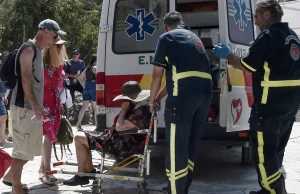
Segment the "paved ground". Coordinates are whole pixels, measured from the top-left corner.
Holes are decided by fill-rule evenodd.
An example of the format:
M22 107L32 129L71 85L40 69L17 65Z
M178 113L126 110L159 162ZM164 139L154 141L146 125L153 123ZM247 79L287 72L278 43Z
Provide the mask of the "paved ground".
M219 147L208 145L203 145L199 154L198 161L195 168L195 177L191 189L190 194L248 194L249 191L258 189L257 178L253 166L248 166L242 165L240 160L241 152L241 148L237 148L227 149L223 147ZM294 129L289 143L287 147L284 163L284 170L286 174L287 189L289 193L300 194L297 190L300 186L300 122L294 124ZM69 187L59 184L53 187L49 187L42 184L38 179L38 170L40 161L40 157L37 157L34 161L27 164L23 172L22 182L28 184L31 194L61 194L87 193L91 189L88 187ZM147 179L150 188L155 189L161 189L164 185L164 159L161 157L155 157L152 161L151 175ZM126 181L119 181L105 180L103 194L132 194L137 193L135 183ZM4 186L1 181L0 186L0 192L5 193L10 193L11 188ZM57 175L57 177L60 181L71 177L68 175ZM73 167L63 167L66 169L75 171L77 169ZM99 158L96 153L94 156L96 162ZM71 156L71 160L76 160L75 155ZM72 146L73 153L75 153L75 149L73 145ZM163 193L161 192L153 191L152 193ZM5 150L11 152L12 148ZM53 161L56 161L53 156Z

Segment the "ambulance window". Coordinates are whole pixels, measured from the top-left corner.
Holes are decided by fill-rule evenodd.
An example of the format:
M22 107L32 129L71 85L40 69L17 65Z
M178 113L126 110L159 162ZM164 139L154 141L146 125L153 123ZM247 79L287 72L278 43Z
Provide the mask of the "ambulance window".
M115 12L113 36L113 44L112 48L113 52L117 54L140 53L150 53L154 52L159 36L164 33L163 18L168 11L168 0L119 0L116 4Z
M248 46L254 39L254 32L253 17L251 5L251 0L227 0L227 13L228 23L229 37L231 42L237 44L246 45Z

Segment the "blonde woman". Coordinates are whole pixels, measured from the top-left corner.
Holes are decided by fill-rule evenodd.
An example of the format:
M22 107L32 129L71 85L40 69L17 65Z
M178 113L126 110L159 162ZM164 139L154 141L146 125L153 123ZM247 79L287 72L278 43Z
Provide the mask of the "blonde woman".
M56 43L43 51L44 73L44 95L43 108L48 109L48 113L46 113L46 117L50 119L50 125L43 123L43 130L44 138L43 149L43 153L40 167L39 172L39 177L42 182L46 184L51 185L56 184L57 180L53 175L47 176L45 172L51 170L50 164L51 162L51 152L53 137L48 136L49 133L47 133L50 128L56 136L59 129L60 124L62 107L61 102L59 96L58 86L63 78L62 74L63 68L63 62L67 57L66 50L64 45L66 41L62 40L58 40Z

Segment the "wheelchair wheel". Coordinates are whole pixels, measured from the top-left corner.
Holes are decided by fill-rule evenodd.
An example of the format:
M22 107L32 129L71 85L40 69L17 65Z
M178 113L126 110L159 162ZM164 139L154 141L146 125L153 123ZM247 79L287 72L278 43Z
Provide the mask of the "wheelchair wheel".
M137 183L138 191L139 194L148 194L147 185L147 184L144 180L143 182L139 182Z
M93 181L92 194L103 194L101 193L102 189L102 180L95 180Z

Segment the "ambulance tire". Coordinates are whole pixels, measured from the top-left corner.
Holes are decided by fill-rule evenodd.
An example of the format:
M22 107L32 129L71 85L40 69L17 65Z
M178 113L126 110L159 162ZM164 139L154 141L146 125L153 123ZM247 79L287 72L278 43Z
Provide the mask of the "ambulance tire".
M242 147L242 163L246 165L251 165L253 164L252 151L252 146L248 146L250 147Z

